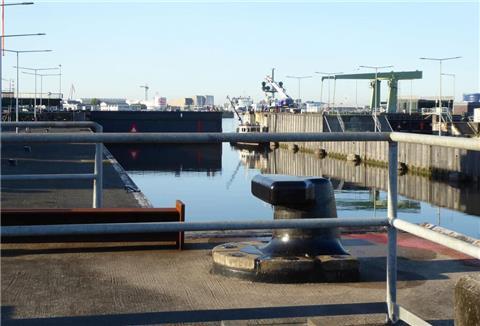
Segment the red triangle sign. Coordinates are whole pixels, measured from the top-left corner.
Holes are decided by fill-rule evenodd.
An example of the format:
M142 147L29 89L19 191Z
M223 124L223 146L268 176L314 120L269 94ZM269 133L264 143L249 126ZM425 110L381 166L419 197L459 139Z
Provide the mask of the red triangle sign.
M132 123L131 127L130 128L130 132L135 133L137 132L137 128L136 123Z
M130 150L130 152L129 152L132 159L135 160L136 160L136 159L138 155L138 151L136 150Z

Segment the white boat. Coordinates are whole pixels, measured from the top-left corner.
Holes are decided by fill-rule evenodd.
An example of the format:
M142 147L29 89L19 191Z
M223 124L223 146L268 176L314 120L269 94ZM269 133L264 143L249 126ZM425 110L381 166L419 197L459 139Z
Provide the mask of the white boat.
M268 127L260 125L256 120L254 111L249 107L243 115L243 119L239 113L236 106L237 102L230 99L227 95L227 98L230 102L233 110L236 114L240 123L236 129L236 132L241 134L256 133L264 133L268 132ZM268 145L268 143L252 142L235 142L230 144L241 147L262 147Z

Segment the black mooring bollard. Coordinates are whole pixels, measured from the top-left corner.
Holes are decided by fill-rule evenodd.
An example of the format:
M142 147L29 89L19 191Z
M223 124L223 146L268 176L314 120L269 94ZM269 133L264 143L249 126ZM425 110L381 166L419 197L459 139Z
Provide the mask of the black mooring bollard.
M274 206L274 219L332 218L336 219L337 215L333 187L328 179L322 178L309 178L272 175L258 175L252 181L252 193L260 199ZM336 229L282 229L273 231L273 239L261 250L274 256L291 255L315 256L324 254L337 255L347 254L343 248L338 238L338 233Z
M322 229L281 229L272 231L272 239L266 243L257 241L225 244L214 248L212 254L214 262L214 271L224 274L244 277L254 280L272 282L353 281L358 280L358 261L347 253L340 243L337 228ZM258 175L252 181L252 192L256 197L274 206L274 219L331 218L337 217L333 188L329 179L314 177L298 177L282 175Z

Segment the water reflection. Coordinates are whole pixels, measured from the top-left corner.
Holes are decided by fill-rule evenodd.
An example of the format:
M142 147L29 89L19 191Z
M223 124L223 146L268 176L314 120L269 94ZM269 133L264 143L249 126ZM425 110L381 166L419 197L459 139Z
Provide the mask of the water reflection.
M304 176L323 176L330 179L334 187L339 217L366 217L386 215L386 207L387 169L362 165L355 165L348 162L327 157L321 159L313 154L297 153L282 148L274 150L250 150L234 148L229 143L209 145L144 145L138 146L122 145L108 146L112 153L129 173L133 180L156 207L171 207L176 199L180 199L186 203L186 215L188 220L247 220L272 218L272 208L267 204L255 198L251 193L251 180L256 174L263 173L286 174ZM399 216L409 221L417 223L425 222L437 224L477 238L480 238L480 192L478 187L455 184L449 184L410 174L399 176ZM225 123L232 124L233 120L225 120L223 129L229 131Z
M263 166L262 172L267 173L288 174L305 176L316 175L330 178L338 190L344 189L346 183L352 185L363 188L387 191L388 172L387 168L367 166L363 164L356 165L350 162L327 157L323 159L311 154L303 153L297 153L284 149L278 149L269 153L268 157L265 162L258 161L257 167ZM475 215L480 215L479 189L476 185L447 183L412 174L405 174L398 177L398 190L401 195L414 200L427 202L435 205Z
M221 144L108 144L107 148L122 166L127 171L146 171L173 172L178 175L182 172L186 171L201 172L220 172L222 167L222 148Z

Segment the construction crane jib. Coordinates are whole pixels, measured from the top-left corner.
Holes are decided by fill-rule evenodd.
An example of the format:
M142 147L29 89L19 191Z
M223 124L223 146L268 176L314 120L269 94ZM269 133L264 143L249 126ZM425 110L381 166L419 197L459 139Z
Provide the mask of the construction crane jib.
M280 107L286 107L290 108L294 107L294 100L287 94L282 82L276 82L272 76L267 75L264 82L262 82L262 89L266 94L270 93L271 95L267 96L271 107L275 106ZM275 93L278 93L278 101L275 101ZM272 74L273 76L273 71Z
M374 108L375 103L380 103L380 92L381 80L387 80L388 82L389 93L387 105L387 113L393 113L397 112L398 92L398 80L406 80L421 79L423 75L422 71L414 70L416 71L386 72L378 72L376 77L375 73L340 74L322 77L322 81L325 79L335 79L364 80L371 80L372 91L371 104L371 108Z
M279 95L280 98L290 98L290 96L288 95L283 87L283 84L281 85L272 79L272 77L267 75L265 78L265 81L271 86L272 86Z

